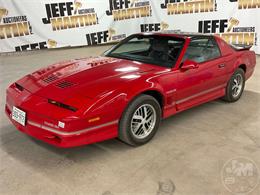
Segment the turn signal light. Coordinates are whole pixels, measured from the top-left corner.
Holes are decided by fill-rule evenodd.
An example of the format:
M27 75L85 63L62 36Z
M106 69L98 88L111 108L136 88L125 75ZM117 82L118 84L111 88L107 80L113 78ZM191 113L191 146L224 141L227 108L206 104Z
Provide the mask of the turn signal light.
M87 121L90 123L95 122L100 120L100 117L94 117L96 118L92 118Z

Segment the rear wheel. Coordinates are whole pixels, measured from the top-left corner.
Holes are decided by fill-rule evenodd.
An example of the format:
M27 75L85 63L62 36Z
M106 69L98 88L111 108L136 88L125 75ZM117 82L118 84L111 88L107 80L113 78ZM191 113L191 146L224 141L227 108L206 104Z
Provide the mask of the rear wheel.
M234 73L230 79L226 88L226 93L223 99L228 102L234 102L240 99L241 95L243 94L245 83L245 75L244 70L243 70L240 68L238 68Z
M141 95L132 101L125 111L120 121L119 130L119 139L128 144L134 146L142 145L150 141L155 134L159 126L161 119L161 108L159 104L156 99L151 96L147 95Z

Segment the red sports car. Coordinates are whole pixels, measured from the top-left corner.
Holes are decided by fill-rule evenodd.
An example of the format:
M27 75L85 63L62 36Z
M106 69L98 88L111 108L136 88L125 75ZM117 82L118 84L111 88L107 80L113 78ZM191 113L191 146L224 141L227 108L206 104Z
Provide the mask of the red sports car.
M229 45L220 38L212 35L161 33L146 33L131 35L109 50L105 52L103 56L86 58L67 61L54 64L27 75L11 85L7 90L7 94L5 112L17 129L31 136L59 147L72 147L96 142L117 137L121 140L133 146L141 145L152 139L158 129L161 119L165 118L187 109L218 98L222 98L229 102L235 102L241 97L246 81L253 73L256 62L255 53L244 47L240 49Z

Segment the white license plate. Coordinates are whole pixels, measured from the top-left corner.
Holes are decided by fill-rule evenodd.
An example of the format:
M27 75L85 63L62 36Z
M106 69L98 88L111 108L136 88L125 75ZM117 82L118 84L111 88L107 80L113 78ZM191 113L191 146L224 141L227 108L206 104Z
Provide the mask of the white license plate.
M24 126L25 126L26 116L26 112L25 112L18 108L14 106L13 105L12 114L12 119Z

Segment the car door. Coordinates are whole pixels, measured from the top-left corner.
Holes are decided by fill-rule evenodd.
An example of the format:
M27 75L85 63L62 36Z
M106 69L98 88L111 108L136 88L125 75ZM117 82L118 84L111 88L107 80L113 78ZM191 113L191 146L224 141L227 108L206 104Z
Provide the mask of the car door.
M213 37L209 36L210 37L203 37L191 39L190 43L187 49L182 61L189 60L194 61L199 64L196 69L182 70L180 65L177 75L178 81L178 85L176 90L177 94L177 98L176 105L178 111L184 110L196 105L209 101L217 97L221 96L224 92L225 85L224 81L225 71L225 65L223 60L219 49Z

